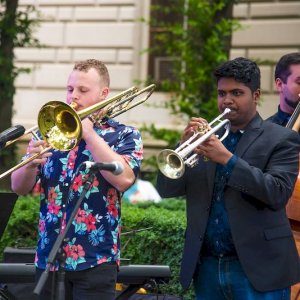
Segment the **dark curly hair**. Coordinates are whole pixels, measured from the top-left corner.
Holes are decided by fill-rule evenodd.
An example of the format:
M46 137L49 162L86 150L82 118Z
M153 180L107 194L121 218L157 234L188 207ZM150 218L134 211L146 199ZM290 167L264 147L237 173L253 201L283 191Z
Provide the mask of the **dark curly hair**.
M287 80L287 79L291 73L290 68L291 65L299 65L300 63L300 52L296 52L292 53L289 53L281 57L278 62L275 69L274 79L280 78L285 84Z
M217 82L223 78L232 78L238 82L242 83L249 88L253 92L260 88L260 80L261 76L259 67L255 62L243 57L239 57L232 60L226 62L217 67L214 73L215 79L216 77Z

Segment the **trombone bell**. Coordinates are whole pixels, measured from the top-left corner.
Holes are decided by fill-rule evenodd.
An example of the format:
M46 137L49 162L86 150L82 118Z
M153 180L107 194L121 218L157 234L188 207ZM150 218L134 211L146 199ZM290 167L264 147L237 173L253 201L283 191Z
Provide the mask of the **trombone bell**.
M76 113L74 105L69 105L60 101L51 101L42 106L38 115L38 125L26 131L24 135L31 133L37 140L41 138L34 132L38 129L43 138L50 146L37 153L10 169L0 175L0 180L35 159L54 148L55 149L61 151L67 151L71 150L78 145L82 137L82 125L81 120L87 117L93 120L94 123L101 123L102 120L113 118L145 102L151 95L155 88L155 84L152 84L139 90L137 87L132 87L120 93L113 97L97 103ZM18 140L19 138L6 144L6 146ZM97 113L101 110L100 114Z
M102 119L113 118L146 101L155 89L155 84L152 84L140 90L136 87L132 87L111 98L95 104L78 112L75 111L72 107L65 103L60 101L51 101L47 103L40 109L38 117L38 127L43 138L47 143L55 149L62 151L69 151L78 145L82 137L82 127L81 120L89 116L93 119L93 122L101 122ZM102 117L98 117L97 114L101 109L105 112ZM146 95L140 99L136 100L138 96L142 95L146 92Z
M51 101L42 106L39 112L38 119L38 125L40 133L50 146L61 151L67 151L72 149L78 144L81 139L82 133L82 126L80 117L74 109L66 103L58 101Z

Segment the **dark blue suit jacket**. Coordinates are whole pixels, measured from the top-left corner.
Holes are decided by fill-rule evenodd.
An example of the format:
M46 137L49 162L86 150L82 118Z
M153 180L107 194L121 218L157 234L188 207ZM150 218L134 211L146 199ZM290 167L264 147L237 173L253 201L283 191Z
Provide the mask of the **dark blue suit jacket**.
M288 287L300 281L300 268L298 254L289 221L286 215L285 206L292 193L298 173L300 142L299 134L291 130L269 122L263 121L258 113L245 130L237 146L235 153L239 158L225 188L224 198L235 247L241 264L248 278L257 291L268 291ZM185 196L187 203L187 224L181 269L180 280L183 287L187 288L190 284L196 268L202 245L210 209L215 175L216 163L200 159L198 165L192 168L187 168L183 176L177 180L169 179L159 173L157 181L157 189L163 198Z

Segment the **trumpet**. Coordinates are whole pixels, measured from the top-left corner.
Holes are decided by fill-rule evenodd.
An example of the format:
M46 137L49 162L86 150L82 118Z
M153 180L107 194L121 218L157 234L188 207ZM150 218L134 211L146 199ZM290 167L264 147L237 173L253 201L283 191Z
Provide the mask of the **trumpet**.
M38 114L38 125L26 130L22 136L6 144L7 147L21 138L25 135L32 134L36 140L40 140L39 136L36 131L39 130L42 137L47 143L49 146L43 149L41 152L37 153L10 169L0 175L0 179L1 179L52 149L55 149L61 151L67 151L71 150L77 146L82 138L82 127L81 120L88 117L95 123L100 123L108 119L113 118L131 109L140 104L144 103L151 95L155 88L155 84L152 84L144 88L140 89L134 86L120 93L115 96L77 112L75 110L75 105L69 105L64 102L58 101L51 101L42 106Z
M224 127L225 131L223 135L218 140L223 141L229 133L230 129L230 122L228 119L222 120L220 119L231 111L229 108L226 108L223 113L213 120L208 125L209 130L205 133L199 132L195 132L192 137L191 137L174 150L169 149L165 149L159 152L157 159L157 164L160 171L167 177L171 179L178 179L184 174L185 170L185 166L194 167L198 162L199 158L196 153L192 154L193 150L210 138L210 136L219 130ZM213 125L218 122L216 126Z

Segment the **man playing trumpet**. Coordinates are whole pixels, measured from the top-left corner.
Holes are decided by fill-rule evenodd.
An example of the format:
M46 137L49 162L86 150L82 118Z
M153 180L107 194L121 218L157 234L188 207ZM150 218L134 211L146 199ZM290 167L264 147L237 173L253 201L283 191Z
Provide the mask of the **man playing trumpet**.
M135 128L123 125L112 119L108 119L103 122L92 122L89 117L82 120L82 139L77 147L69 151L52 150L41 157L34 160L12 173L12 190L18 194L23 195L35 190L39 190L40 194L39 237L35 261L37 281L46 267L49 254L59 234L64 228L83 189L84 181L90 171L83 163L87 161L104 162L116 162L123 166L121 174L115 175L112 171L98 170L90 187L66 236L68 240L64 242L62 246L65 257L64 265L65 275L65 299L98 299L111 300L115 298L115 286L120 256L120 239L121 193L129 188L134 182L139 172L142 155L142 143L140 134ZM67 103L72 105L79 111L105 99L109 92L109 74L107 68L101 61L90 59L76 64L69 76L67 86ZM39 141L31 140L27 150L27 157L40 152L42 147L46 146L45 141ZM40 295L40 299L51 299L51 281L53 276L49 276L45 287Z
M162 197L170 197L185 196L187 205L187 225L180 277L181 284L186 289L193 280L197 299L249 299L290 299L290 286L300 280L300 270L298 254L288 219L286 215L285 207L292 192L298 173L298 155L300 147L299 135L293 131L268 122L263 121L256 109L260 96L260 71L256 63L248 59L240 57L224 63L215 70L218 93L218 106L221 113L227 108L231 110L226 116L232 125L227 137L221 142L217 135L222 137L222 131L212 135L194 149L200 159L195 167L186 168L184 175L177 179L171 179L159 172L157 183L158 190ZM191 137L195 130L207 122L200 118L192 118L185 129L181 140L181 144Z

